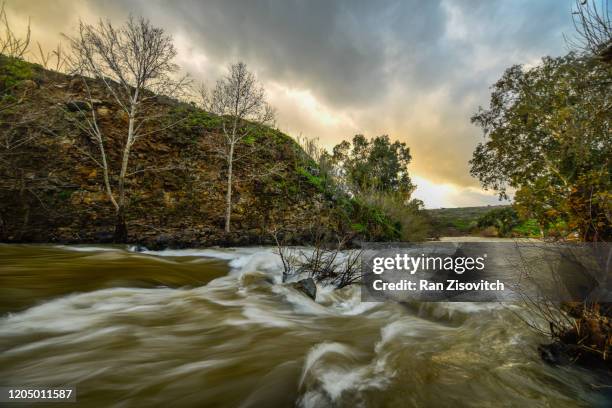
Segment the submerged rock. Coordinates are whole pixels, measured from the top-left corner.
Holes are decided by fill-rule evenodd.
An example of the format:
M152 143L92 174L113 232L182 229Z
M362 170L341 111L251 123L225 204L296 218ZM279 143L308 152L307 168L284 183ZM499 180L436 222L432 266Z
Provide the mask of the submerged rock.
M569 364L571 360L570 360L568 347L558 342L554 342L550 344L543 344L538 346L538 350L543 361L549 364L554 365L564 365Z
M315 281L311 278L307 278L291 284L292 287L308 296L313 300L317 299L316 298L316 294L317 290Z

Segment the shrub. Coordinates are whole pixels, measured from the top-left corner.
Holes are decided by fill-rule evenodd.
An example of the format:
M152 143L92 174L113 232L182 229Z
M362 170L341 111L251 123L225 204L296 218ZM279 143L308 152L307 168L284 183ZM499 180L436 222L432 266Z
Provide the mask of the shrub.
M283 268L282 281L286 282L292 279L307 277L311 278L318 283L329 284L338 289L359 282L361 278L361 250L348 250L347 245L352 235L336 236L336 242L331 242L328 231L320 226L311 226L311 239L313 244L311 249L305 249L290 247L284 244L282 234L278 231L273 231L272 235L277 245L277 253L280 257Z
M7 57L3 56L0 65L0 86L4 92L12 88L21 81L33 78L34 74L31 64L20 59Z
M491 210L479 218L477 222L478 227L484 229L488 227L495 227L499 233L500 236L508 236L514 228L520 224L520 220L515 210L511 207L504 207Z

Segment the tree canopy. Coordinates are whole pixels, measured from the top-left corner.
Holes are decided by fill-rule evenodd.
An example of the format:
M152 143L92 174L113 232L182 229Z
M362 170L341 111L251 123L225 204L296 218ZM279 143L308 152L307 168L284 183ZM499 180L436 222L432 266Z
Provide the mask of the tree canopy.
M364 135L354 135L352 142L344 141L334 147L331 160L350 192L356 194L371 190L382 192L391 192L404 194L407 199L415 188L409 176L408 167L411 160L410 151L406 144L398 141L391 142L387 135L378 136L368 140Z
M479 179L484 187L498 192L504 198L510 188L516 189L515 202L519 210L545 223L558 219L566 220L571 229L581 234L583 239L600 239L610 236L611 192L610 170L612 153L612 137L610 126L612 103L612 67L591 58L572 53L556 58L545 57L539 66L528 69L517 65L507 69L500 80L494 85L488 109L480 108L471 120L484 130L485 141L478 145L471 161L471 174Z

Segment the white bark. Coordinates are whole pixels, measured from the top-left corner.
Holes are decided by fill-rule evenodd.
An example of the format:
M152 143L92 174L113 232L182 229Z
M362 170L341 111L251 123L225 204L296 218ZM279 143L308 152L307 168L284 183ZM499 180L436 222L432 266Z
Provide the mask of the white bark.
M244 63L237 63L229 67L229 75L223 79L218 81L214 89L210 92L202 86L201 90L204 108L210 112L219 115L222 119L222 129L225 140L225 147L221 151L228 164L225 218L225 232L229 233L231 229L232 195L234 163L241 158L235 155L237 146L247 137L251 135L257 127L272 124L274 117L274 112L265 101L263 88L258 85L253 74L248 71Z
M228 173L227 184L226 203L225 226L225 232L229 233L230 231L231 216L232 208L232 187L233 167L234 143L230 144L230 149L228 157Z
M92 113L86 116L87 126L81 127L96 140L99 148L100 160L95 160L103 170L105 190L117 213L117 228L125 231L126 185L131 151L134 144L139 138L154 132L142 133L142 126L148 120L140 106L150 98L145 97L145 91L166 95L179 91L186 79L177 81L170 79L169 74L178 68L171 62L176 54L171 37L164 34L163 30L152 27L148 21L143 19L134 20L130 18L124 26L116 28L109 22L100 21L97 26L80 23L78 37L68 37L73 51L73 57L69 60L74 74L81 75L87 91ZM94 99L87 83L87 75L100 81L117 104L129 117L123 146L119 173L116 177L116 191L115 191L105 148L105 138L95 113Z

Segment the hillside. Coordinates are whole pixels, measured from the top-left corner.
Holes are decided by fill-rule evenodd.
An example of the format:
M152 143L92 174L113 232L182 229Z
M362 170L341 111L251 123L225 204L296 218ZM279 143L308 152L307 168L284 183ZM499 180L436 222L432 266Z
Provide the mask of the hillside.
M317 166L290 137L274 129L264 127L238 147L237 154L246 158L235 166L234 202L231 234L223 233L224 198L226 182L226 163L216 152L223 142L217 117L188 104L157 96L155 105L148 114L153 118L148 125L153 129L166 129L143 138L134 145L130 165L131 176L127 181L129 204L126 215L130 242L154 247L175 246L240 245L270 242L269 230L282 227L291 242L305 242L314 224L345 233L357 224L363 239L390 240L396 236L392 226L374 210L345 197L334 196L320 186ZM98 156L97 146L81 128L86 124L81 110L95 110L105 134L107 151L113 173L117 173L127 120L103 86L93 84L91 91L95 101L93 107L88 104L82 81L29 63L0 56L0 89L3 95L0 110L0 127L2 146L0 153L0 240L4 242L107 242L112 238L114 225L113 209L103 189L103 178L95 160Z
M467 207L447 208L433 209L425 210L431 219L432 227L436 236L463 236L473 234L477 228L477 222L479 218L494 209L510 207L506 205L500 205L498 206L489 206Z
M432 235L436 237L449 236L461 236L510 237L525 237L536 238L541 237L542 233L536 219L521 219L514 209L509 205L445 208L426 210L431 223ZM555 228L561 225L550 227L548 233L552 235Z

